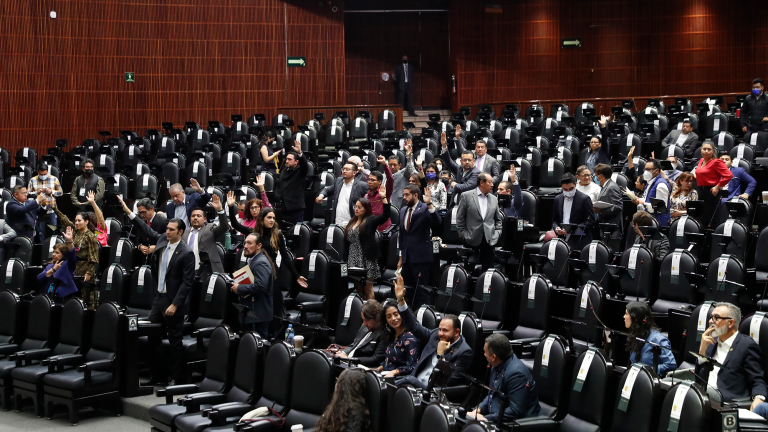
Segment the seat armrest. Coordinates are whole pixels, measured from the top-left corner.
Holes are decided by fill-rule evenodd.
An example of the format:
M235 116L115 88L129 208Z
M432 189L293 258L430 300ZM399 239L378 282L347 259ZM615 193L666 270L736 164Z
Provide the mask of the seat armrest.
M459 385L457 386L444 387L439 390L448 398L449 401L456 403L460 403L464 401L469 393L470 386L466 385Z
M0 345L0 355L6 356L14 353L19 350L19 346L16 344L9 343L11 344L4 344Z
M188 394L197 392L199 390L199 386L194 384L185 384L179 385L171 386L159 389L155 393L157 397L166 397L166 404L171 404L173 401L173 396Z
M41 360L49 357L52 350L47 348L42 349L37 349L17 352L9 356L8 359L16 361L16 367L21 367L25 365L25 361L28 366L32 361Z
M78 372L104 371L108 372L113 370L114 363L113 360L108 360L97 360L85 363L81 365L77 368Z
M62 372L62 367L67 366L74 366L82 364L85 360L85 356L81 354L67 354L63 355L50 357L42 361L42 365L47 365L50 373Z
M325 304L324 302L305 302L297 305L299 310L303 312L321 312L324 310Z
M509 341L512 346L513 350L518 356L524 353L532 352L534 346L538 346L542 339L540 338L525 338Z
M559 431L559 422L545 416L540 416L538 417L531 417L519 419L511 423L512 427L512 430L530 432L555 432Z
M234 417L241 417L247 413L255 409L255 407L251 405L243 403L236 404L234 403L229 403L223 405L215 406L202 412L203 417L207 417L212 420L213 426L223 426L227 418Z
M216 327L207 327L209 328L204 328L196 330L192 332L191 336L196 338L197 342L197 352L203 352L204 346L204 338L210 338L211 334L212 334Z
M190 395L177 400L177 405L186 407L186 413L196 413L200 411L201 405L217 405L226 402L226 395L218 392L205 392Z

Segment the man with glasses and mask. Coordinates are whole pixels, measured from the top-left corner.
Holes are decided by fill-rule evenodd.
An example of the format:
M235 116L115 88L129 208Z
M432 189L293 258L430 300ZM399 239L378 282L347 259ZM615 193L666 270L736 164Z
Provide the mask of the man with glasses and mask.
M710 326L701 337L699 354L712 359L723 365L723 369L717 366L707 365L708 361L699 361L696 367L697 374L709 385L719 390L723 397L723 402L741 399L753 400L750 409L765 417L768 413L768 407L764 403L767 392L761 362L761 351L759 346L751 337L739 333L738 329L741 322L741 310L731 303L721 302L715 304L709 322Z
M741 109L741 115L740 120L743 132L755 132L764 130L766 124L768 124L768 99L764 92L763 79L757 78L752 81L752 88L751 93L745 99Z
M355 175L357 172L357 166L351 162L346 162L342 168L342 176L335 179L334 184L322 189L320 193L315 200L317 204L322 204L324 198L327 197L332 200L332 206L334 213L334 223L342 228L345 227L354 214L354 206L358 199L365 197L369 189L367 182L355 180Z
M461 155L461 166L457 165L451 157L447 145L447 139L444 131L441 136L441 144L442 148L441 157L446 163L446 168L453 173L453 177L457 180L450 183L452 190L452 200L453 204L458 204L460 195L466 192L477 188L477 178L480 172L475 166L475 161L474 154L470 151L464 151Z
M95 195L95 201L99 207L103 207L103 200L105 192L105 182L100 176L94 173L94 161L91 159L86 159L82 167L83 174L77 177L73 183L71 191L71 202L79 212L86 212L92 209L92 205L87 200L88 192L94 191Z
M576 190L576 177L571 173L567 173L562 176L561 181L562 193L555 198L553 206L553 211L552 228L556 235L564 237L570 246L573 248L581 249L592 241L592 236L591 232L595 220L595 216L591 199L585 194ZM565 224L577 225L576 231L569 235L560 225Z
M670 189L669 184L665 178L661 175L661 167L658 160L650 159L646 164L642 175L647 184L643 205L648 212L652 213L661 226L665 226L669 225L670 219ZM652 205L651 199L657 199L663 201L665 206L663 211L657 211Z

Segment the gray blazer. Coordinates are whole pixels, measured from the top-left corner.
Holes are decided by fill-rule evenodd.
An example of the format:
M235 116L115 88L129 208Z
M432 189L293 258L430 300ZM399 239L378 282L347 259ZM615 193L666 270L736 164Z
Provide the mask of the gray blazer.
M698 142L699 137L696 133L692 131L688 136L684 143L681 146L683 149L686 157L692 157L696 149L700 146ZM674 145L677 141L682 132L678 130L673 130L666 136L662 142L662 146L670 145Z
M0 219L0 244L6 244L10 243L13 239L17 237L17 233L11 227L4 219Z
M469 245L474 247L479 246L484 234L486 239L490 239L490 245L494 245L497 243L501 233L503 222L502 214L499 210L497 197L491 194L486 197L488 201L486 214L484 218L481 217L477 193L477 189L473 189L462 195L459 201L456 220L459 236Z
M228 229L228 220L222 217L223 213L217 213L217 219L218 223L208 223L200 230L198 242L199 252L207 252L210 259L212 272L223 273L224 271L223 263L220 258L216 243L216 239L225 234ZM189 244L189 236L192 230L192 226L188 226L182 236L182 240L185 244Z
M609 178L604 185L603 185L598 197L598 201L614 204L609 208L602 209L599 215L599 223L617 224L619 234L623 232L623 210L622 193L620 188L614 181Z

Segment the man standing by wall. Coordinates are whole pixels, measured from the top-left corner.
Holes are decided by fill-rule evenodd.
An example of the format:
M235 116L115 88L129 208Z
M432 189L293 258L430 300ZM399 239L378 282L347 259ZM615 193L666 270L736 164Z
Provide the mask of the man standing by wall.
M409 64L408 56L404 55L402 58L402 63L397 66L395 74L393 78L396 82L397 86L397 90L398 104L403 105L403 111L408 112L410 116L416 116L413 104L413 87L414 71L413 66Z

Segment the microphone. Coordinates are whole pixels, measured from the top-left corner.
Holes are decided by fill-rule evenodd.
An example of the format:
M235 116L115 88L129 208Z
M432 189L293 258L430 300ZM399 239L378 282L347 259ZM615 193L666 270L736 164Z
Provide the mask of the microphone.
M337 258L340 262L341 258L340 253L335 249L331 243L327 243L327 247L328 246L336 253L337 257Z
M421 273L420 271L417 278L417 282L412 299L411 305L413 305L415 301L416 294L420 284Z
M642 270L638 278L638 282L636 292L636 301L640 302L639 301L639 291L641 284L640 285L642 274ZM644 259L641 259L640 265L644 264Z
M457 285L458 285L459 281L458 277L454 283L454 289L451 290L451 294L449 298L446 302L445 309L444 307L443 315L445 315L447 311L448 305L450 304L450 300L453 298L454 294L454 290Z
M719 196L719 194L718 193L717 200L718 202L715 210L707 226L708 228L712 228L712 222L717 214L718 211L722 203L722 201Z
M559 279L562 274L562 273L564 270L568 265L568 259L566 259L562 266L560 271L556 279L556 280L560 280Z

